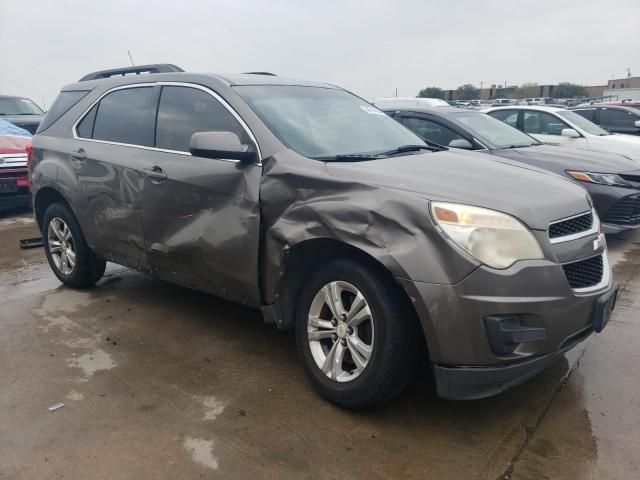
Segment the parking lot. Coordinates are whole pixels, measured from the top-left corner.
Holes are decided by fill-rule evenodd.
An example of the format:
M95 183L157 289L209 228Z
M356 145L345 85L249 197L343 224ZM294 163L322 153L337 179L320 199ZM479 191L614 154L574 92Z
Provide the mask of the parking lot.
M344 411L319 397L308 384L297 358L293 337L263 323L259 312L153 279L126 268L111 265L95 289L80 291L64 288L52 274L41 249L20 250L18 240L39 235L29 212L13 211L0 217L0 379L0 479L76 478L111 479L136 478L474 478L482 479L597 478L637 478L640 474L640 384L637 368L640 357L640 234L609 240L615 278L622 288L615 314L603 334L591 337L532 380L504 394L481 401L455 402L437 399L425 369L401 397L380 408L358 412ZM65 406L51 412L48 408L60 402Z

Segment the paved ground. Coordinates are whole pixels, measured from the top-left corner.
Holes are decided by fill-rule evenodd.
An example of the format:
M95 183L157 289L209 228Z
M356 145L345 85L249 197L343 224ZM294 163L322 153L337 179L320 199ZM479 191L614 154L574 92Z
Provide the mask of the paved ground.
M610 241L617 280L624 288L615 315L603 334L592 337L539 376L506 394L482 401L454 402L437 400L428 381L419 379L397 400L381 408L358 413L342 411L318 397L308 385L296 357L293 338L263 323L257 312L195 292L150 279L127 269L111 266L98 287L84 292L62 288L47 266L41 249L21 251L17 240L37 235L28 213L0 216L0 479L58 479L325 478L544 479L628 479L640 477L640 235ZM60 401L66 406L51 413L47 409Z

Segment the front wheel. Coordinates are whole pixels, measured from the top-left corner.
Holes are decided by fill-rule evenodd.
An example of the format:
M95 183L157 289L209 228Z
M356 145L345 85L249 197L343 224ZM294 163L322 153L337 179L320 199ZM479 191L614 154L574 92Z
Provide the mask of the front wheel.
M296 313L296 343L308 377L316 389L324 396L338 405L349 408L360 408L385 402L399 393L409 380L415 360L414 322L413 313L404 300L400 287L384 274L359 262L345 259L334 261L321 267L309 280L302 290Z
M43 216L43 228L45 253L51 268L60 281L69 287L82 288L91 286L103 276L106 266L106 262L96 256L87 244L80 227L74 215L66 205L61 203L56 203L49 206Z

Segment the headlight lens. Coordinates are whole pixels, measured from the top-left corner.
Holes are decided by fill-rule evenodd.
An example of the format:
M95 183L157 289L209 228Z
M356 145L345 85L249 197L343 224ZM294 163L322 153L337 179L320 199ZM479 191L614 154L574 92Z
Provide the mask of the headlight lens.
M430 207L433 219L446 235L450 239L458 246L485 265L498 269L504 269L509 267L519 260L532 259L543 259L544 255L537 241L531 232L516 218L500 212L473 206L440 202L432 202Z
M591 183L614 186L620 186L629 187L632 186L617 174L612 174L588 172L572 171L566 171L573 178L580 181Z

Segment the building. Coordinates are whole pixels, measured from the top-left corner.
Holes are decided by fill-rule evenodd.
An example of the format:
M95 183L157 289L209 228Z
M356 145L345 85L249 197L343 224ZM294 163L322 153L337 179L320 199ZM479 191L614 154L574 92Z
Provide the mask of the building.
M622 89L620 88L627 89L640 88L640 76L636 76L634 77L629 77L625 78L613 79L609 80L607 84L607 90Z

